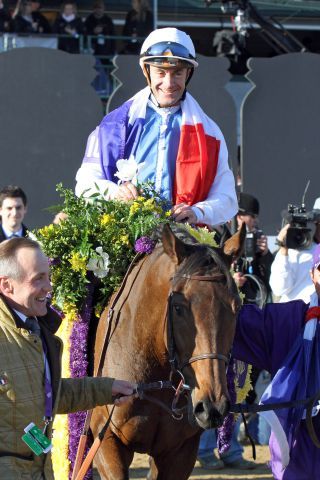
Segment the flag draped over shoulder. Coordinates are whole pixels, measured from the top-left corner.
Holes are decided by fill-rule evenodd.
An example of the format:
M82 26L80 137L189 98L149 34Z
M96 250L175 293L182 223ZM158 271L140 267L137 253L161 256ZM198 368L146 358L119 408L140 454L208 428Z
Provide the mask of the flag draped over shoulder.
M175 176L172 195L174 204L185 202L190 205L206 199L216 175L221 148L221 144L224 140L222 133L216 123L207 116L193 97L187 92L185 99L181 102L182 116L181 131L176 164ZM146 110L150 95L150 88L146 87L117 109L106 116L102 122L99 129L100 158L102 159L102 166L107 179L115 181L114 175L117 160L134 156L143 130L143 126L146 115Z
M303 335L298 336L282 367L278 371L270 384L262 396L260 403L267 404L293 401L307 398L314 395L320 388L320 330L318 318L313 318L308 320L304 328ZM272 453L272 457L281 458L282 467L284 468L288 465L290 458L290 451L293 445L295 437L301 421L305 417L304 406L301 407L264 412L259 413L270 424L272 431L272 436L276 441L277 447ZM311 296L310 307L314 307L318 305L318 295L315 293Z

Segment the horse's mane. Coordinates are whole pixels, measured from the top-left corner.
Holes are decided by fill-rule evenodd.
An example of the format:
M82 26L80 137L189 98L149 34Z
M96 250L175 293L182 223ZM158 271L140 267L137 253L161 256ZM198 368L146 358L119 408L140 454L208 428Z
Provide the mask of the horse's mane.
M177 223L170 224L171 231L186 245L189 246L189 254L178 268L179 274L188 275L194 274L207 275L212 274L213 269L222 272L225 276L229 290L233 285L233 284L229 269L225 261L224 256L220 247L213 247L205 243L201 243L188 231L182 226Z

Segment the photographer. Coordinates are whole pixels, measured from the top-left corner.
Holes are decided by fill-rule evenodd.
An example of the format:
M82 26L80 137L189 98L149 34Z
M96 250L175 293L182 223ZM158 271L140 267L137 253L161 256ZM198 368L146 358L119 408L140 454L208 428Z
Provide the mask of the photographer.
M277 240L280 247L271 268L270 284L273 294L279 298L279 302L285 302L298 299L301 299L308 303L311 295L314 291L314 286L310 278L310 272L312 261L312 256L316 247L320 242L320 197L316 199L313 209L312 214L305 214L308 221L312 222L311 218L314 218L315 229L313 237L310 242L304 241L299 242L306 248L300 248L297 240L297 248L287 248L287 231L293 224L289 223L281 229L278 235ZM301 228L307 238L307 229Z
M258 230L258 217L260 208L258 200L250 194L244 193L240 193L239 204L239 210L237 216L237 226L239 230L244 222L247 229L247 235L244 254L237 262L234 266L234 279L241 292L244 294L244 303L254 303L261 307L266 303L268 297L271 292L269 281L271 266L273 260L273 256L269 250L266 236L262 234L262 230Z

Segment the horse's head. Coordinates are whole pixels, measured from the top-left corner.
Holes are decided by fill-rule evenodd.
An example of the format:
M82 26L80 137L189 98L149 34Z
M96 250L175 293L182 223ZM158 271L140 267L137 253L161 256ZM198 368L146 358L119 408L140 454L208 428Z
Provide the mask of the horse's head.
M226 369L235 331L236 315L241 303L236 286L230 273L231 262L240 252L243 246L245 231L241 230L227 241L222 247L214 249L206 245L186 243L178 238L167 225L163 231L162 240L164 251L171 259L175 265L167 318L167 347L172 361L174 357L177 370L181 371L187 383L192 389L192 402L193 418L199 426L206 429L220 426L229 410L229 397L226 380Z

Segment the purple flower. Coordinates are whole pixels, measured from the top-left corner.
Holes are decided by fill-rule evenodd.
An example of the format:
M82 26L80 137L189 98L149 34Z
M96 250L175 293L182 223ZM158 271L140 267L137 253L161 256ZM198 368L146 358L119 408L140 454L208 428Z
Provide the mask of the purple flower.
M49 266L53 266L58 265L62 262L61 261L59 258L48 258Z
M155 242L151 238L147 236L143 236L136 240L134 247L136 252L139 253L144 253L148 254L152 253L153 250L155 246Z
M217 445L218 450L220 454L224 453L230 448L233 431L234 425L234 415L230 413L225 417L222 427L218 428ZM229 393L231 403L236 403L235 378L235 373L234 362L232 359L228 366L227 375L227 386Z

